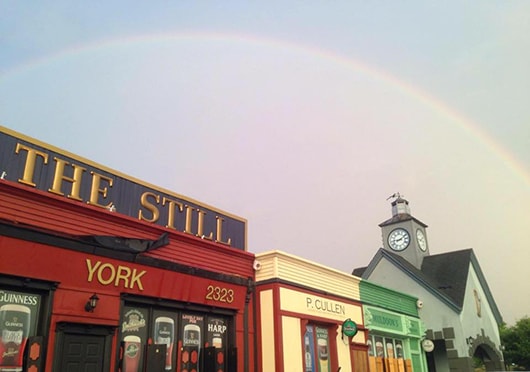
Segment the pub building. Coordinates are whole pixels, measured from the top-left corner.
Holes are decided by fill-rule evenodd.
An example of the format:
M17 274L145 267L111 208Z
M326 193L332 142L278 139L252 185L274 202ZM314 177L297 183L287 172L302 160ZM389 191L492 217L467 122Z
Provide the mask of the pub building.
M280 251L279 250L256 254L256 288L254 294L256 298L257 342L258 350L257 355L258 371L269 372L286 372L299 371L326 372L330 371L353 372L361 372L368 371L368 332L363 323L362 305L359 300L359 278Z
M0 371L174 371L187 372L210 371L251 371L255 363L253 285L254 271L254 255L246 251L246 220L204 204L137 180L5 128L0 129Z
M363 310L365 326L369 331L367 343L368 347L370 372L405 372L409 371L420 372L427 371L426 356L421 344L424 342L426 329L419 317L419 309L423 306L418 298L380 286L365 280L360 281L360 298L363 304Z

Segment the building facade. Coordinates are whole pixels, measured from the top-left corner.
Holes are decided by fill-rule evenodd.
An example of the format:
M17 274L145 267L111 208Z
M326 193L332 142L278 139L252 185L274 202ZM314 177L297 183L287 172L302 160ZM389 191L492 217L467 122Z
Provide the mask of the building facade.
M411 215L408 201L399 196L392 202L392 217L380 224L383 237L383 248L379 249L367 267L355 269L353 274L380 285L417 296L422 304L419 314L426 327L426 336L429 341L426 355L429 371L443 372L447 371L473 371L478 361L489 371L505 370L498 326L502 323L502 318L478 261L472 249L468 249L432 255L426 232L427 225Z
M2 128L0 132L1 153L0 158L0 273L0 371L8 371L142 371L254 371L254 305L252 300L254 255L246 252L246 221L216 209L140 182L76 156Z
M268 372L325 372L332 371L351 372L368 371L368 331L364 326L359 287L360 278L278 251L256 254L256 297L258 348L257 371Z
M418 314L418 306L422 306L417 298L377 285L363 279L360 283L361 300L363 307L365 326L369 331L368 337L370 372L403 372L407 371L422 372L427 370L426 358L425 353L421 345L425 337L425 328Z

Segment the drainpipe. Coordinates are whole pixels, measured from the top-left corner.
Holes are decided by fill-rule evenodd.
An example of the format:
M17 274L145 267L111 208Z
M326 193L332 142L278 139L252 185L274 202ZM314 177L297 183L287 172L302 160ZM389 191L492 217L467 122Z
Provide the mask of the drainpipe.
M252 278L249 277L247 283L247 290L245 298L244 319L244 372L249 372L249 317L248 310L250 301L254 288L254 284Z

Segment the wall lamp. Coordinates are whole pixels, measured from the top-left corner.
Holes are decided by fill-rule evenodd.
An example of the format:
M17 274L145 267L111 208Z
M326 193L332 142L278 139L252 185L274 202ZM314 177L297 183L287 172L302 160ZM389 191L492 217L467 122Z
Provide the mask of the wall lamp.
M89 312L93 312L97 305L97 303L99 299L99 297L94 293L89 299L85 305L85 311Z

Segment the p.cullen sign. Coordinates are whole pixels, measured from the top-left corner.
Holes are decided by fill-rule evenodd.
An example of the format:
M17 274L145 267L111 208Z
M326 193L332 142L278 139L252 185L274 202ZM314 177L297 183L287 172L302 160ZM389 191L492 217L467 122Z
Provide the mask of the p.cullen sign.
M210 240L241 250L246 250L246 220L193 200L132 178L77 156L55 148L0 126L0 172L1 178L91 205L111 210L126 215Z

